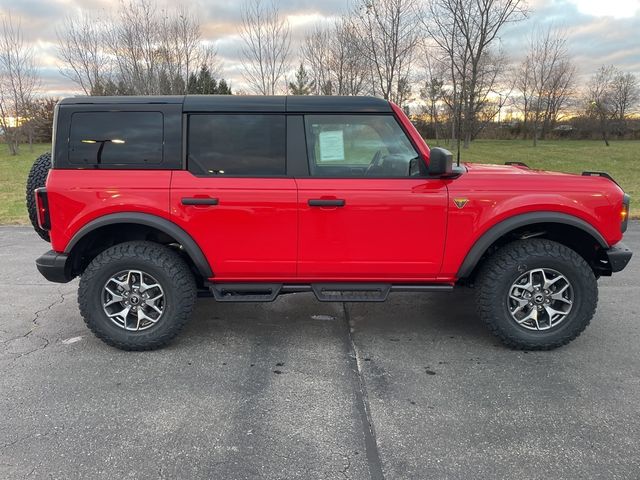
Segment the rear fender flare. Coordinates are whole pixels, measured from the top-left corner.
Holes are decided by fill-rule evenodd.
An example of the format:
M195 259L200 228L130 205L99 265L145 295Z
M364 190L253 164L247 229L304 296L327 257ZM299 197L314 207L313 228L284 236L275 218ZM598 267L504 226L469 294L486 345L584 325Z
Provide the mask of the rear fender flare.
M155 215L137 212L124 212L120 213L109 214L96 219L83 226L73 236L65 248L65 253L70 254L81 239L91 232L99 228L106 226L120 223L125 224L135 224L147 226L154 228L172 237L182 246L184 250L194 263L199 272L203 278L211 278L213 274L211 267L205 256L200 248L193 238L183 229L174 223L164 218Z

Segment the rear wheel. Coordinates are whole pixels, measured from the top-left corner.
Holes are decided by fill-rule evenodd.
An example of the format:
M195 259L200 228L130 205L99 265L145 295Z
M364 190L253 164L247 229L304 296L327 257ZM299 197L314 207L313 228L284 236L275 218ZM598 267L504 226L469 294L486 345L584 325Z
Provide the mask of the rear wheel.
M49 232L40 228L38 224L34 190L45 186L47 176L51 167L51 153L47 152L36 159L33 164L28 175L26 185L26 204L30 220L36 233L43 239L48 242L50 241Z
M529 239L508 244L487 259L478 276L477 302L480 316L494 334L504 343L512 348L534 350L552 349L568 343L580 335L589 323L595 312L598 297L597 282L592 270L584 259L574 251L563 245L553 241L541 239Z
M150 242L136 241L116 245L99 254L89 265L81 277L78 295L81 314L89 328L101 339L108 344L124 350L152 350L166 345L175 337L190 318L196 298L196 286L194 278L185 261L174 251L167 247Z

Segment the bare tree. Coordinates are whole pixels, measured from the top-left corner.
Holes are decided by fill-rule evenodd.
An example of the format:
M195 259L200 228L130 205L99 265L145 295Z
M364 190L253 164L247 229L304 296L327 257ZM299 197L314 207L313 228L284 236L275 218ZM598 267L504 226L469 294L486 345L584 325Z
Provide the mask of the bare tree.
M96 21L93 15L81 12L78 18L70 17L58 33L58 55L63 62L62 73L79 85L86 94L185 94L189 75L204 66L215 73L217 68L215 51L206 46L202 38L199 19L184 6L160 11L151 0L121 0L117 12L105 15L105 21Z
M617 72L614 66L602 66L598 70L591 78L587 86L586 93L586 107L588 114L598 120L600 132L603 140L608 147L611 124L611 120L616 117L616 106L614 90L614 82Z
M561 110L566 106L568 98L572 92L575 74L575 67L572 63L567 48L567 40L564 32L554 28L534 31L529 42L529 48L526 56L516 73L516 87L519 91L522 101L522 109L525 120L525 125L530 128L534 147L539 138L543 138L548 129L552 128Z
M434 133L436 142L439 140L439 120L440 104L444 101L446 93L445 86L445 82L446 72L443 64L432 57L431 52L427 51L423 56L425 65L425 79L423 88L420 91L420 96L426 104L426 111L429 117L431 127Z
M163 58L163 44L165 32L161 20L156 17L154 5L148 0L127 3L121 2L118 9L119 15L118 21L107 30L107 40L106 45L110 55L114 60L118 73L119 80L130 86L135 93L150 95L158 92Z
M29 122L33 111L34 97L40 83L34 57L33 50L25 44L20 23L14 23L10 14L2 17L0 24L0 125L11 154L17 155L22 137L22 130L21 125ZM28 139L32 140L31 134Z
M327 95L357 95L363 93L366 89L369 70L365 60L360 53L361 49L358 44L359 40L350 22L343 18L339 18L328 28L317 27L305 37L302 47L301 56L309 65L315 81L315 93Z
M640 89L637 78L633 74L625 73L611 65L600 67L590 80L586 89L585 101L587 114L598 121L600 133L605 144L609 147L609 140L612 129L616 124L619 128L618 133L624 135L626 120L640 100Z
M358 43L361 56L370 64L373 91L386 99L401 103L406 99L408 86L411 78L411 68L414 62L419 40L420 5L418 0L357 0L351 18L351 24L356 37L362 40Z
M264 95L273 95L286 88L285 75L289 67L290 47L290 28L287 20L281 17L276 3L272 0L268 4L263 0L247 0L243 7L240 34L243 44L241 51L245 80L256 93Z
M631 73L617 72L613 80L612 86L613 90L613 99L615 107L615 115L617 119L624 123L630 113L634 113L634 109L640 104L640 85L637 77Z
M57 31L58 43L58 56L63 62L60 72L79 86L85 94L89 95L97 90L100 84L109 79L110 61L104 50L105 23L82 11L77 17L66 17L63 28Z
M304 62L308 64L314 81L314 94L320 94L331 95L333 91L332 79L333 75L332 68L332 41L337 43L337 39L332 39L331 30L318 25L306 35L301 48L301 56Z
M464 146L468 147L474 134L477 130L476 117L480 107L488 105L488 93L495 90L494 85L504 64L504 57L495 47L500 32L506 24L523 19L526 13L524 0L479 0L471 2L463 0L432 0L429 5L429 16L425 23L430 38L448 60L453 101L460 133L457 137L464 136Z

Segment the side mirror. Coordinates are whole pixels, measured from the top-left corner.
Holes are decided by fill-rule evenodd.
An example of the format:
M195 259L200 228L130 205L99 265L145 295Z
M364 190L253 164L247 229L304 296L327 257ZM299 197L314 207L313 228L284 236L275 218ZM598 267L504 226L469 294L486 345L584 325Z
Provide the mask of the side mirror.
M430 149L430 154L428 168L429 175L434 176L444 176L451 175L453 168L453 156L451 152L442 148L435 147Z

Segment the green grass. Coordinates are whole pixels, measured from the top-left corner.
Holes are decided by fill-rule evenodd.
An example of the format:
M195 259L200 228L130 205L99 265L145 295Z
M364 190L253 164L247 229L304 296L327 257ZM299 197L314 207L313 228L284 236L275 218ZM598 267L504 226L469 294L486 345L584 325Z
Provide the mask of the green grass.
M576 141L570 140L541 142L534 148L530 141L510 140L476 140L468 150L462 150L461 156L462 161L492 163L503 163L507 161L522 161L531 167L566 172L579 173L586 170L606 171L616 179L627 193L632 196L632 216L640 217L640 141L614 141L609 148L599 141ZM10 156L6 145L2 144L0 148L0 224L28 224L28 218L25 206L25 183L28 172L35 158L50 149L50 144L36 144L31 152L28 145L22 145L18 156ZM428 145L437 146L436 141L430 141ZM450 148L446 143L441 142L441 147Z
M0 144L0 224L25 224L29 222L25 204L25 186L28 173L35 159L40 155L51 149L49 144L36 144L31 151L28 145L21 145L18 156L11 156L6 144Z
M537 147L533 147L531 141L515 140L477 140L471 143L470 149L461 149L461 161L468 162L496 163L501 164L507 161L522 161L532 168L572 173L580 173L584 171L603 171L610 174L632 198L631 213L636 218L640 216L640 141L613 141L608 148L602 141L579 141L575 140L541 141ZM452 149L443 141L439 146L453 150L455 159L455 145ZM434 140L427 142L431 146L438 146Z

